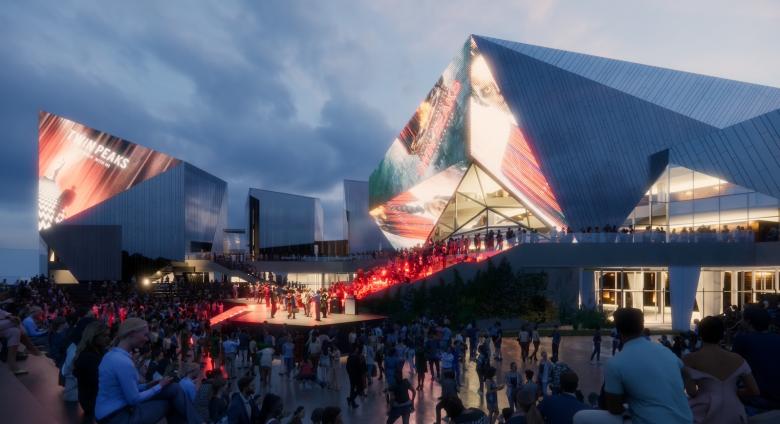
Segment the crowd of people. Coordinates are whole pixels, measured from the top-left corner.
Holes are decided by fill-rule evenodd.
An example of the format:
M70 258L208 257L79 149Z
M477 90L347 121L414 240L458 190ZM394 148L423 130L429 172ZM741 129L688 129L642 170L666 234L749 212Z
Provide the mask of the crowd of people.
M697 243L704 242L745 243L755 241L755 232L748 227L738 226L732 229L727 224L719 228L709 225L703 225L696 227L673 228L670 232L663 227L646 226L643 230L630 225L618 228L614 225L606 225L602 227L590 227L582 228L578 231L568 227L561 229L554 227L542 240L546 242L559 243L570 243L575 241L579 243ZM774 241L778 240L775 229Z
M642 311L625 307L614 312L613 357L606 362L601 392L586 397L578 390L580 381L571 364L584 358L560 357L561 334L556 326L549 335L551 354L542 346L539 325L525 325L515 334L519 354L510 357L504 344L512 340L498 321L481 328L476 322L457 326L444 317L436 320L422 317L408 323L386 321L378 325L362 325L344 331L334 327L316 327L306 331L264 325L254 332L227 326L213 327L208 320L225 308L220 300L237 294L233 285L221 283L190 286L189 296L160 299L132 284L99 284L92 288L97 300L90 305L75 306L65 291L41 277L3 291L0 330L7 364L18 376L25 373L16 360L28 355L48 355L59 371L65 401L80 403L86 423L156 422L164 417L169 422L263 423L342 422L341 406L326 405L308 413L302 406L286 405L271 383L275 369L286 383L344 393L347 408L359 408L371 393L383 396L388 413L381 421L408 423L426 385L438 385L441 395L433 407L438 424L443 418L452 423L602 423L617 422L650 423L735 423L771 419L780 407L780 370L775 363L780 354L777 305L769 301L738 311L740 321L728 346L724 346L731 317L705 317L689 333L653 341L644 326ZM479 382L479 404L466 406L461 398L470 368ZM595 359L600 353L601 331L593 334ZM266 289L260 285L254 292L257 301L266 301ZM499 409L499 396L506 397L506 408ZM340 385L343 374L350 387Z
M242 365L254 364L266 378L274 343L270 335L252 340L245 332L224 333L218 328L212 328L208 319L224 310L223 298L229 298L236 286L224 283L191 284L186 298L159 298L141 287L123 283L96 284L89 290L97 296L91 305L75 306L63 288L40 276L8 287L2 293L2 308L0 312L0 337L6 362L16 376L28 374L18 363L29 355L47 355L57 368L66 402L79 402L85 422L114 423L155 423L164 418L169 422L278 423L282 413L281 398L270 393L257 400L253 395L253 388L246 382L255 380L245 374L239 379ZM321 423L340 423L339 407L325 407L318 411ZM297 411L297 423L304 417ZM236 392L228 396L233 387Z

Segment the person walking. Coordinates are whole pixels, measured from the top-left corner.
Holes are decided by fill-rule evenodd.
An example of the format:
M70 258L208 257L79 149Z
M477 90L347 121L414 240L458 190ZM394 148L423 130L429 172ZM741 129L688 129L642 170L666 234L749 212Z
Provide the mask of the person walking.
M350 393L347 402L350 407L355 408L359 406L355 401L358 395L362 394L364 389L364 383L366 379L366 365L361 352L363 347L359 346L355 346L347 359L346 370L349 378L350 388Z
M524 364L528 359L529 355L530 333L524 325L518 333L518 340L521 350L521 359Z
M619 333L616 328L613 328L611 332L612 344L612 356L616 356L615 355L620 349L620 337Z
M561 335L557 324L554 328L552 335L551 333L552 343L551 342L552 349L551 362L556 363L559 361L559 352L561 341Z
M533 346L533 351L530 356L531 361L538 361L537 352L539 348L540 344L540 338L538 330L538 325L534 325L531 335L531 342Z
M596 359L596 363L600 363L600 359L601 343L602 339L600 327L597 326L593 334L592 340L593 344L593 348L592 353L590 357L590 361L592 364L595 356Z

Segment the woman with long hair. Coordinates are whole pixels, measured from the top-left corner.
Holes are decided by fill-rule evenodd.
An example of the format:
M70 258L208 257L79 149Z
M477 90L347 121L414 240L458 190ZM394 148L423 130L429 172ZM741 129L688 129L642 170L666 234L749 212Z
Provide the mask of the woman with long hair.
M84 421L89 423L93 419L98 388L98 366L110 343L109 328L98 320L87 325L77 346L73 369L73 375L77 378L78 392L78 400L84 412Z

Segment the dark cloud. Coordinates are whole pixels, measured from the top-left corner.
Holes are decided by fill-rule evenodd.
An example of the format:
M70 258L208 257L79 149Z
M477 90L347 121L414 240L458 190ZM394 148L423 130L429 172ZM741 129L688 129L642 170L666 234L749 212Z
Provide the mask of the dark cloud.
M5 61L0 69L0 124L3 129L3 153L0 157L0 193L5 207L0 211L10 226L27 226L34 235L37 128L37 110L44 109L182 158L228 181L230 188L230 225L243 225L243 207L248 186L311 194L330 195L322 201L326 209L326 236L341 236L341 204L331 196L343 178L366 178L386 147L392 134L381 112L343 89L349 85L340 71L366 58L359 41L335 36L335 29L317 20L316 6L283 2L258 2L243 10L217 4L193 10L188 4L153 3L143 5L120 4L109 10L96 5L81 5L64 12L37 4L10 7L0 12L0 52ZM300 102L316 102L321 98L318 121L302 119L299 113ZM291 81L297 77L318 90L308 100ZM23 239L3 240L3 244L34 246L36 241ZM292 67L301 72L299 76L288 75Z

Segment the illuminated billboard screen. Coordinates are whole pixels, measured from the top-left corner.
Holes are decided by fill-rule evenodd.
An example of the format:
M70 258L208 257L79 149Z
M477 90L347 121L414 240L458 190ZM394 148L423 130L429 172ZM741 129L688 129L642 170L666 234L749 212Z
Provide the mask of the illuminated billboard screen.
M470 64L471 96L469 102L470 154L472 158L486 169L541 220L548 225L564 228L565 220L562 211L549 184L540 167L532 146L524 136L493 78L487 62L478 52L475 52Z
M393 198L389 201L371 210L370 214L392 245L397 248L404 248L413 247L426 241L432 230L451 198L467 169L465 165L454 165Z
M38 229L43 230L106 200L148 179L167 171L181 162L177 159L56 115L41 111L39 118L39 188Z
M467 43L461 53L451 62L417 109L413 116L393 142L379 166L369 178L369 206L373 208L398 196L425 180L456 164L465 163L467 159L465 149L465 120L469 89L468 78L468 66L469 48Z

